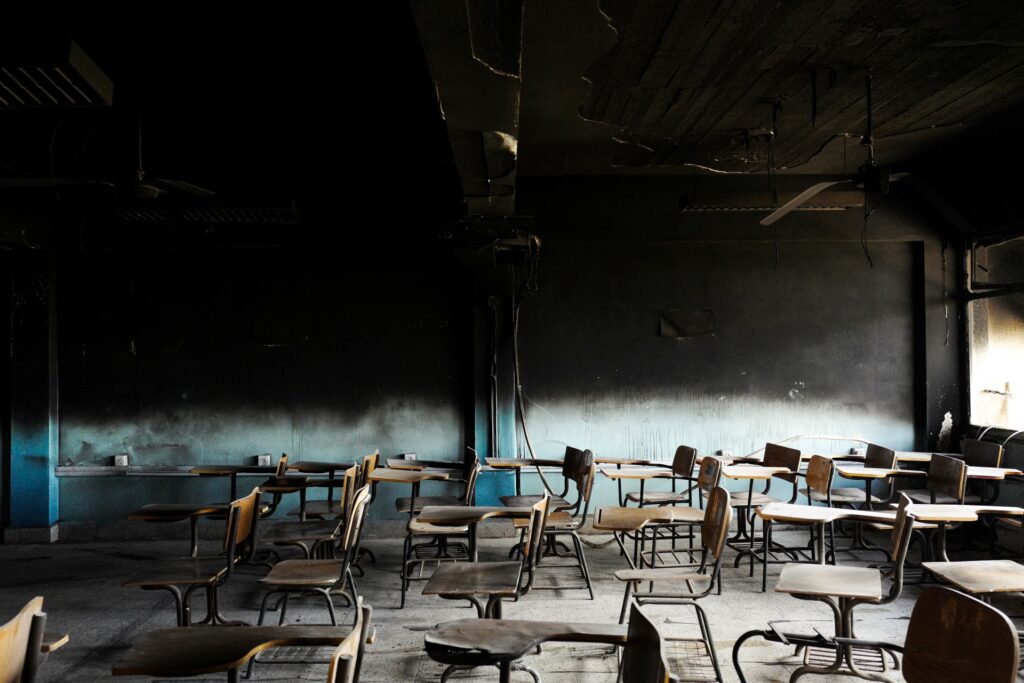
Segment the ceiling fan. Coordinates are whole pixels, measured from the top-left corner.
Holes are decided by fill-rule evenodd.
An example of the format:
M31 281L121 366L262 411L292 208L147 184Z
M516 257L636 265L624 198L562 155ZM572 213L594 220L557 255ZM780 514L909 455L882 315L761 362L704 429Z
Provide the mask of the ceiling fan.
M134 199L152 199L171 193L182 193L196 197L213 197L216 193L210 190L185 181L153 177L148 177L144 169L143 155L142 119L140 114L137 123L137 167L134 181L120 187L127 196Z
M773 224L798 208L820 193L830 188L851 183L855 187L862 188L866 192L879 192L884 194L888 192L890 180L897 180L898 176L890 177L890 168L878 166L874 156L873 122L872 115L872 75L869 67L865 79L867 110L866 133L860 138L860 144L866 148L867 154L865 162L853 176L842 180L820 182L809 187L781 206L760 221L761 225L768 226Z

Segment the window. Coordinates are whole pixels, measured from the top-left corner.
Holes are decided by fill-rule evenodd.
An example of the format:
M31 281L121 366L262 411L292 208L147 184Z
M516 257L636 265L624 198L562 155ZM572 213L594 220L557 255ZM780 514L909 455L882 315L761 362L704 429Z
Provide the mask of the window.
M1024 237L974 246L970 261L971 299L968 305L968 323L970 366L970 415L972 424L1017 430L1024 429L1024 285Z

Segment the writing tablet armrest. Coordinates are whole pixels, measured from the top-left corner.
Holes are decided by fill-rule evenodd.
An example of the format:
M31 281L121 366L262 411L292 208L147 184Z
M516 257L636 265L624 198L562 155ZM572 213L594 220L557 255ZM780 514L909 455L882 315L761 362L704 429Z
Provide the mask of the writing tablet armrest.
M66 645L69 641L69 634L62 634L46 632L43 636L40 646L40 653L50 653Z

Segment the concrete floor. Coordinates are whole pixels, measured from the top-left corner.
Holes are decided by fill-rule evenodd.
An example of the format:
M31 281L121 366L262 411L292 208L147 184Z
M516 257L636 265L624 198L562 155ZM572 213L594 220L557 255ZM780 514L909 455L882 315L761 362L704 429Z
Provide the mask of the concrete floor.
M43 666L41 681L89 681L110 679L111 665L132 640L148 630L174 626L172 605L169 595L119 587L123 580L147 569L156 559L178 557L186 547L182 540L0 547L0 616L13 615L31 596L44 595L49 630L70 633L71 643L50 657ZM420 595L421 584L412 586L406 608L399 611L398 570L401 546L397 540L375 538L371 526L364 544L378 555L359 585L366 601L373 606L377 642L368 648L362 681L438 681L443 667L426 657L422 649L424 631L439 622L475 615L466 604ZM803 601L771 591L780 566L770 566L768 593L760 593L760 575L750 579L745 568L731 568L732 551L727 551L723 593L704 599L726 681L738 681L730 660L732 644L742 632L774 622L794 631L833 633L829 609L821 603ZM618 618L623 588L613 577L613 571L626 566L614 545L587 549L597 599L589 600L585 590L534 591L519 603L506 606L505 618L613 622ZM615 681L615 658L601 646L551 644L541 656L531 655L527 661L550 683ZM900 600L885 606L857 608L858 636L902 643L913 602L921 589L908 584ZM748 681L786 681L798 662L789 648L753 639L741 651ZM255 623L261 592L255 580L260 573L251 568L233 577L222 593L221 608L228 617ZM253 679L268 681L325 680L326 664L267 664L256 667ZM677 606L645 606L665 635L697 633L693 611ZM293 602L289 609L289 622L326 623L326 611L321 602ZM511 540L504 538L481 539L481 559L503 559ZM496 670L487 669L457 676L452 680L497 680ZM996 603L1013 616L1020 613L1019 599L1007 599ZM806 542L806 536L778 532L775 539L784 542ZM339 616L351 623L349 610L339 608ZM195 607L200 619L204 611L201 596ZM587 536L588 541L599 543L608 536ZM529 681L527 674L519 673L513 680ZM190 680L226 680L221 676ZM847 554L840 562L854 563ZM123 681L151 680L119 677Z

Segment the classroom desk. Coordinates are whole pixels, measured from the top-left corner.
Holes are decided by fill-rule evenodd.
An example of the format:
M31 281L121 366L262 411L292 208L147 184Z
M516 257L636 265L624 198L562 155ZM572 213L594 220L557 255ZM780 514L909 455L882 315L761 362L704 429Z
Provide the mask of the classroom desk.
M763 538L762 556L758 557L756 551L752 551L752 558L762 562L762 592L766 591L767 566L769 562L768 552L771 546L771 523L783 523L814 526L816 530L815 539L815 558L817 564L825 564L826 554L824 538L827 525L835 521L872 522L891 524L895 522L896 515L894 511L875 511L784 503L770 503L758 508L756 515L761 518L765 528Z
M645 529L684 523L691 524L703 521L704 511L694 508L669 506L636 508L626 507L609 507L599 508L594 518L593 529L612 533L631 569L645 566L643 551L643 546L646 537ZM626 547L623 539L631 536L634 541L632 557ZM657 556L652 551L652 567Z
M946 545L946 525L953 523L976 522L982 516L994 515L1001 516L1024 516L1024 508L1010 506L926 504L913 503L908 508L908 512L913 515L918 521L934 523L938 525L938 554L941 560L949 562Z
M528 519L532 513L532 507L480 506L468 506L462 505L454 506L438 505L432 506L428 505L424 507L416 518L418 522L445 527L454 527L469 526L469 541L470 561L477 561L477 524L487 519L495 518L516 519Z
M200 465L191 468L190 473L202 476L226 476L230 477L230 501L234 501L238 498L237 493L237 476L241 473L275 474L277 470L275 466L254 466L224 465L213 464L209 465Z
M197 530L199 518L213 514L226 514L229 508L228 504L194 504L190 503L172 504L162 504L158 503L146 505L128 514L126 518L130 521L140 521L162 523L182 521L188 519L190 524L190 557L196 557L198 552L198 537Z
M530 467L563 467L564 461L560 459L511 458L485 458L485 464L493 469L502 470L513 469L515 477L515 496L522 495L521 490L521 473L523 468Z

